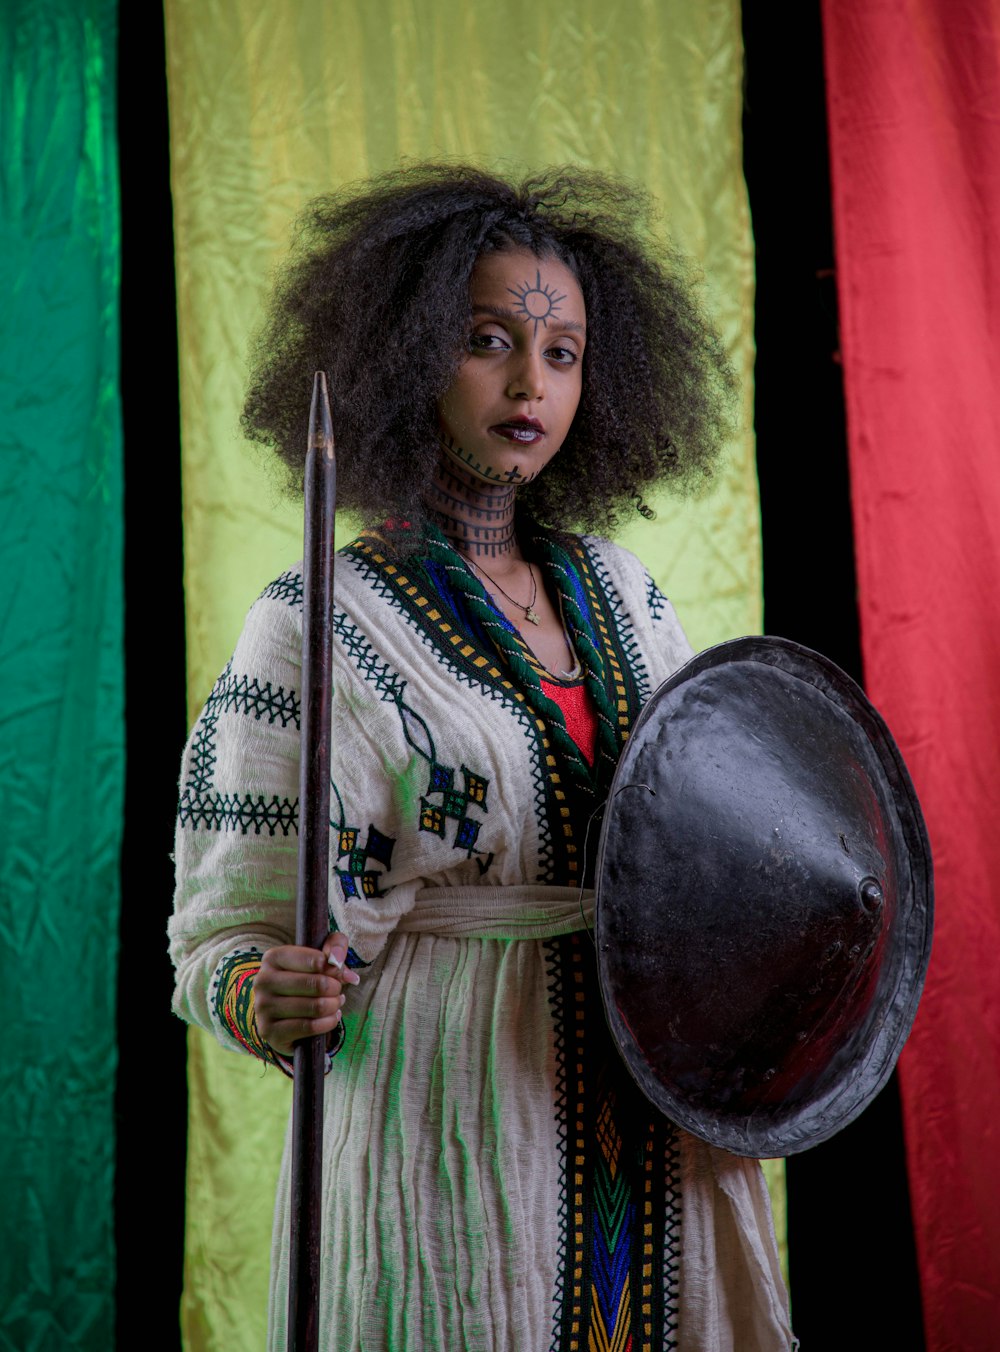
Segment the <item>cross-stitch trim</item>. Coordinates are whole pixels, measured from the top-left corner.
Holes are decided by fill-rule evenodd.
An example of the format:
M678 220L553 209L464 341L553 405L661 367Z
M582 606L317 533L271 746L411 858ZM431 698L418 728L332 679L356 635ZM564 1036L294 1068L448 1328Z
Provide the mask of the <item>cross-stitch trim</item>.
M178 820L180 825L211 830L241 830L244 835L252 828L257 835L265 828L272 837L280 828L284 836L297 829L297 800L273 797L269 804L262 796L212 793L216 760L216 743L219 716L223 713L236 713L272 724L300 726L300 701L295 691L278 687L249 674L234 675L230 661L213 687L192 738L188 776L180 797Z
M298 820L298 799L292 800L274 795L268 801L262 795L206 793L197 793L185 788L181 796L178 811L178 822L181 827L202 828L219 831L239 829L245 836L251 829L258 836L265 830L273 837L280 830L283 835L297 834Z
M595 548L590 553L590 561L599 580L614 621L614 627L622 652L625 665L635 680L640 706L644 704L652 692L650 677L632 621L603 561ZM644 573L646 580L651 583L648 573Z
M270 599L284 602L294 609L301 609L303 605L303 576L300 569L291 569L282 574L265 588L257 600Z
M553 1300L553 1329L549 1352L560 1352L562 1343L563 1318L567 1295L568 1248L570 1231L568 1184L569 1174L568 1151L567 1053L565 1032L566 1014L566 990L563 983L563 947L558 939L544 945L547 990L555 1033L554 1044L555 1079L554 1084L554 1107L557 1145L560 1166L557 1211L557 1261Z
M651 575L647 572L645 576L647 606L651 617L654 622L659 620L667 604L667 598L658 588Z
M665 1132L664 1148L665 1156L665 1167L659 1177L665 1180L664 1212L663 1284L664 1330L664 1349L676 1349L679 1332L679 1311L682 1222L681 1164L679 1134L675 1127L669 1126Z

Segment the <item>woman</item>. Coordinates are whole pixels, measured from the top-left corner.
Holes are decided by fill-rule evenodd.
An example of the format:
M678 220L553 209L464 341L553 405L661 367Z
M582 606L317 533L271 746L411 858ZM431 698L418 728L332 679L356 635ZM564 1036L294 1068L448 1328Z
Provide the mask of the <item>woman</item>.
M719 347L678 276L653 259L631 227L642 200L618 183L566 170L513 187L472 169L424 166L314 205L259 342L244 427L301 472L312 371L327 369L334 403L341 505L363 512L369 528L337 557L335 669L334 873L329 936L321 953L294 946L301 573L294 567L264 591L191 736L183 769L177 852L179 887L172 937L179 1013L285 1070L296 1038L327 1035L322 1346L366 1349L787 1348L792 1344L760 1170L676 1131L641 1097L613 1051L605 1027L588 929L596 821L625 738L646 696L691 653L670 606L635 558L601 537L566 534L567 524L607 530L664 478L683 486L706 472L718 441L731 380ZM288 1154L276 1215L271 1307L271 1346L284 1346Z

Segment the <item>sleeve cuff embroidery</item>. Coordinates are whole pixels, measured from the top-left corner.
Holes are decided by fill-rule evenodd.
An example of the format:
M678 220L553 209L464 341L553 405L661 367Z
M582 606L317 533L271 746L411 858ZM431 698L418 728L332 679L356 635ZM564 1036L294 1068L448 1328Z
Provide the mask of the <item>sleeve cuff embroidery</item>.
M213 986L215 1016L221 1025L242 1048L254 1057L279 1068L290 1078L293 1074L293 1060L278 1053L260 1036L256 1021L253 982L261 964L262 951L254 948L247 951L234 953L225 958L218 968ZM342 1047L345 1035L344 1025L342 1020L332 1033L333 1045L327 1050L326 1071L330 1069L332 1058Z

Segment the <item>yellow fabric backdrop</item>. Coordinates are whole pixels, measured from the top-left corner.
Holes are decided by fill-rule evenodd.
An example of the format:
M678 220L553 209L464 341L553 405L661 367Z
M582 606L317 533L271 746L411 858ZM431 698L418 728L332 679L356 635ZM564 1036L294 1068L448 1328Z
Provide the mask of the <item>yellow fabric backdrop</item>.
M459 157L516 173L542 164L571 162L621 173L648 186L663 207L664 229L704 270L707 300L744 382L744 431L729 449L712 494L696 503L656 502L657 521L638 521L622 538L650 567L680 612L696 647L760 629L759 524L752 448L752 244L741 158L742 51L738 0L581 0L560 9L519 0L494 5L463 0L289 0L166 0L166 14L180 337L189 690L192 719L231 650L247 608L262 587L301 554L301 508L279 497L271 470L241 442L238 426L248 335L257 323L269 276L286 249L291 219L311 196L412 158ZM190 1349L254 1349L263 1345L272 1197L290 1097L288 1081L192 1032L189 1043L191 1096L185 1336Z

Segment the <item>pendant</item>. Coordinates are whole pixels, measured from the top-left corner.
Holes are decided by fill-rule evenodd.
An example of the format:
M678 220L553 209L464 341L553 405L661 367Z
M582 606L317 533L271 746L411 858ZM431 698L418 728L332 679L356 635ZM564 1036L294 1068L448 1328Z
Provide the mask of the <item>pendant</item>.
M538 626L540 622L538 615L529 607L525 609L525 620L537 626Z

